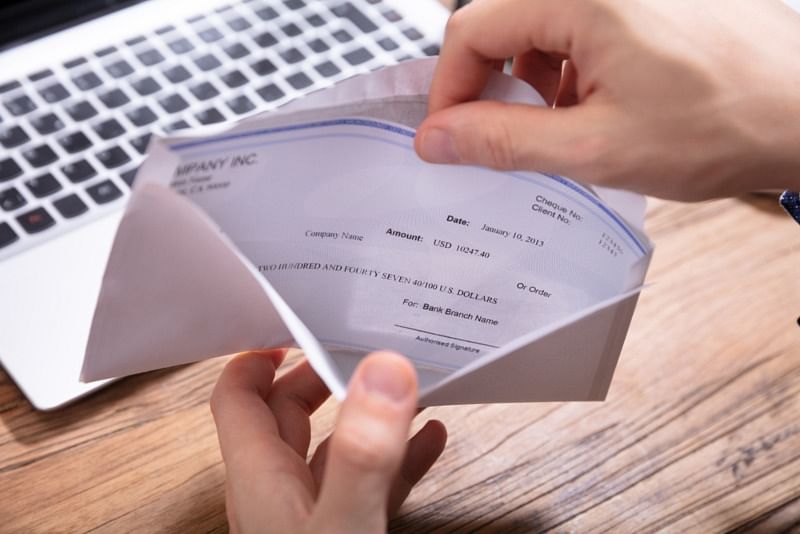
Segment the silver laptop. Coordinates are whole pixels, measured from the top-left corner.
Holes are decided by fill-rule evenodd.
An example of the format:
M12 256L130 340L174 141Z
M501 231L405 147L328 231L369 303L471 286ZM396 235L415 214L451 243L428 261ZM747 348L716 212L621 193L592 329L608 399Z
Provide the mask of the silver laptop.
M0 302L0 362L37 409L54 409L108 383L81 384L78 376L103 271L120 215L151 135L234 120L259 111L275 108L293 99L356 74L415 57L437 54L448 12L435 0L80 0L7 0L0 5Z

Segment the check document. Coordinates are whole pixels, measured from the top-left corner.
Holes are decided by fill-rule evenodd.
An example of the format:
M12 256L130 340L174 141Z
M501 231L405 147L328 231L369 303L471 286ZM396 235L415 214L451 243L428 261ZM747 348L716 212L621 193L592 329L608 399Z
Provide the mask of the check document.
M347 81L273 113L258 115L230 127L191 136L154 139L117 234L105 276L83 367L84 381L119 376L244 350L289 345L299 346L334 394L342 398L350 375L365 353L386 347L408 356L418 370L422 405L522 401L602 400L606 395L653 249L642 229L643 199L633 194L592 189L561 176L423 163L413 151L414 126L424 117L432 62L407 63ZM486 97L542 103L529 87L498 74L488 88Z

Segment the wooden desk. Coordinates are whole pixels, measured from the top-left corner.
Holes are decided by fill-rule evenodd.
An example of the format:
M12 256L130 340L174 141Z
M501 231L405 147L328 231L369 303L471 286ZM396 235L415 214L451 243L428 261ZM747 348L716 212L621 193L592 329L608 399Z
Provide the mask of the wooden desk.
M655 284L643 294L606 403L502 405L435 408L423 414L445 420L452 437L442 458L411 496L402 515L390 525L396 531L497 529L502 530L648 531L658 529L708 531L739 528L771 530L797 524L800 517L800 330L796 322L800 309L800 229L776 208L773 199L751 198L690 205L653 201L647 226L658 247L648 280ZM4 374L0 375L0 523L1 532L192 532L225 531L223 472L207 401L224 359L129 378L77 404L54 413L36 413ZM315 418L315 442L329 431L336 406L329 401Z
M450 442L441 460L411 496L401 516L390 525L393 531L470 531L478 529L510 531L714 531L732 529L770 531L798 526L800 519L800 329L796 323L800 308L800 229L778 210L773 199L751 198L690 205L654 201L649 209L648 230L658 246L648 279L655 284L643 294L606 403L539 404L450 407L427 410L423 416L443 419L450 431ZM225 532L224 473L207 402L225 358L126 379L71 407L52 413L36 412L0 370L0 532ZM329 401L314 418L315 444L330 430L336 406Z

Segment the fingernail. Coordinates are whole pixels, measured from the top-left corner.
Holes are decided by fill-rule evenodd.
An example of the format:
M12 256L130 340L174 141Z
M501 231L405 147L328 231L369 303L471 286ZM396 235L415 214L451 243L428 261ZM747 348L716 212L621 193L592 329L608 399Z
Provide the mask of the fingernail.
M421 139L420 149L421 155L425 160L436 163L458 163L460 159L452 137L447 131L436 128L433 128L424 132Z
M408 364L401 360L400 356L385 354L371 356L366 360L360 373L360 381L365 390L371 394L381 396L392 402L400 402L405 400L410 394L413 388L413 380L408 371Z

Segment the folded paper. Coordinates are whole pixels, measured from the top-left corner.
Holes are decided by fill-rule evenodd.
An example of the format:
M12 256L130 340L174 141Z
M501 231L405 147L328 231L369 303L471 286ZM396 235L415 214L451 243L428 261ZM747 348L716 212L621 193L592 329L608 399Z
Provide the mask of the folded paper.
M243 350L298 345L335 395L342 398L350 374L364 354L383 347L405 353L417 367L424 405L492 402L598 400L605 397L653 251L642 229L644 199L628 193L593 189L560 176L426 164L413 151L414 128L424 117L433 64L425 60L403 64L351 80L293 103L278 113L258 115L232 126L177 138L156 138L137 177L136 186L117 233L98 302L82 374L84 380L121 376ZM541 99L527 85L497 74L483 96L541 105Z

